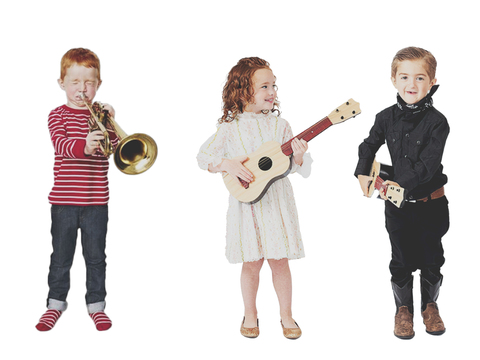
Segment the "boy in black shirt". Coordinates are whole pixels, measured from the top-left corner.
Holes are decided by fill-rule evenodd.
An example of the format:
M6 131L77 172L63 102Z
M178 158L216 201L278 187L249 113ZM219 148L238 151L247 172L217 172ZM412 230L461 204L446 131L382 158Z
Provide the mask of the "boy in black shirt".
M372 179L368 175L377 150L386 142L390 153L394 171L393 181L384 182L405 188L406 200L404 208L398 208L388 201L385 201L386 228L389 234L392 248L392 259L390 263L391 280L397 309L396 313L394 335L402 339L410 339L414 337L413 324L413 272L420 268L422 308L422 315L428 334L441 335L446 331L436 303L443 277L439 270L445 262L441 240L442 236L448 231L449 223L448 201L445 196L444 187L447 181L441 161L449 130L449 126L445 117L433 107L432 96L438 88L435 77L436 61L431 53L421 48L411 47L398 51L392 63L391 81L398 91L397 103L378 114L369 135L359 147L359 161L354 174L358 177L363 193L367 195L367 188Z

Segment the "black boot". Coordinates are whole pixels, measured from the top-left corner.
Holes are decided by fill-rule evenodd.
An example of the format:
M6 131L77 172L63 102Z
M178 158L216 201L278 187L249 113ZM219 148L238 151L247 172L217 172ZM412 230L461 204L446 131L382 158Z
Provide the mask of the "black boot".
M431 283L421 275L421 285L422 307L422 315L424 324L425 324L427 333L434 335L442 335L445 331L445 327L439 313L438 307L436 303L439 295L439 290L443 280L442 276L439 281L434 284Z
M430 283L424 276L420 275L421 291L422 312L426 310L428 303L436 303L439 295L439 290L441 285L443 281L443 275L438 282L434 284Z
M413 338L415 334L413 328L413 295L412 291L413 287L413 276L410 276L410 278L406 284L402 288L392 281L392 285L397 311L396 309L394 335L401 339L409 339Z

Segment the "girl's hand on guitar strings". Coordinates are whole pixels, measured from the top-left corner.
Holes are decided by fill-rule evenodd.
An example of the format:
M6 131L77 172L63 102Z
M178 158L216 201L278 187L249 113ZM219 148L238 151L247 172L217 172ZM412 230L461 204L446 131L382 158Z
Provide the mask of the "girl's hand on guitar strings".
M240 178L249 183L253 181L253 174L242 164L249 158L246 156L240 156L233 159L223 159L221 163L214 167L209 163L208 170L213 173L220 172L226 172L229 174L241 185L240 181L237 179Z
M373 177L364 175L358 175L358 179L364 196L368 196L368 188L371 182L373 181Z
M253 174L242 164L249 159L247 156L240 156L232 159L224 159L220 165L220 170L228 173L240 184L239 178L249 183L253 181Z
M308 149L308 143L304 140L299 140L298 138L294 138L291 143L295 163L300 166L303 164L303 156Z

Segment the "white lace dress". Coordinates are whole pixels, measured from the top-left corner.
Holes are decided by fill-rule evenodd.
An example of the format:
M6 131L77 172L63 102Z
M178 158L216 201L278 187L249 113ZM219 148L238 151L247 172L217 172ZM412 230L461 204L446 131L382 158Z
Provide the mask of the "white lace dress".
M273 183L262 199L254 204L243 204L230 195L227 215L226 254L228 260L232 263L255 261L263 258L268 259L296 259L304 257L304 251L292 186L287 177ZM225 158L230 159L235 157L252 153L265 142L274 140L282 144L294 137L287 121L273 114L242 113L231 123L223 123L218 126L217 132L208 139L201 147L197 157L198 163L201 168L207 170L209 164L216 166ZM309 177L312 161L310 155L306 153L301 167L293 163L291 173L297 172L304 177Z

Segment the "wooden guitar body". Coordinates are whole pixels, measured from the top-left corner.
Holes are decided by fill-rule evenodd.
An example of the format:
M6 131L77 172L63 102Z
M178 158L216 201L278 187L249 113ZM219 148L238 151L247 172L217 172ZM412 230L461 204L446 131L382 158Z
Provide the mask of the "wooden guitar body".
M224 182L231 195L241 202L251 204L260 200L274 181L282 178L288 175L292 166L292 158L293 150L291 146L291 139L282 145L274 141L270 141L263 144L254 152L248 155L248 160L242 164L253 174L253 181L249 183L239 179L234 179L230 174L223 174ZM309 141L332 125L342 122L357 115L361 112L359 104L350 98L348 101L337 108L326 117L316 123L295 137L301 140Z
M291 169L291 157L285 155L282 151L281 145L275 141L270 141L263 144L254 152L248 155L248 160L242 164L254 175L254 180L248 184L246 188L229 174L224 175L223 179L226 186L230 193L239 201L252 204L260 200L273 182L288 175Z

